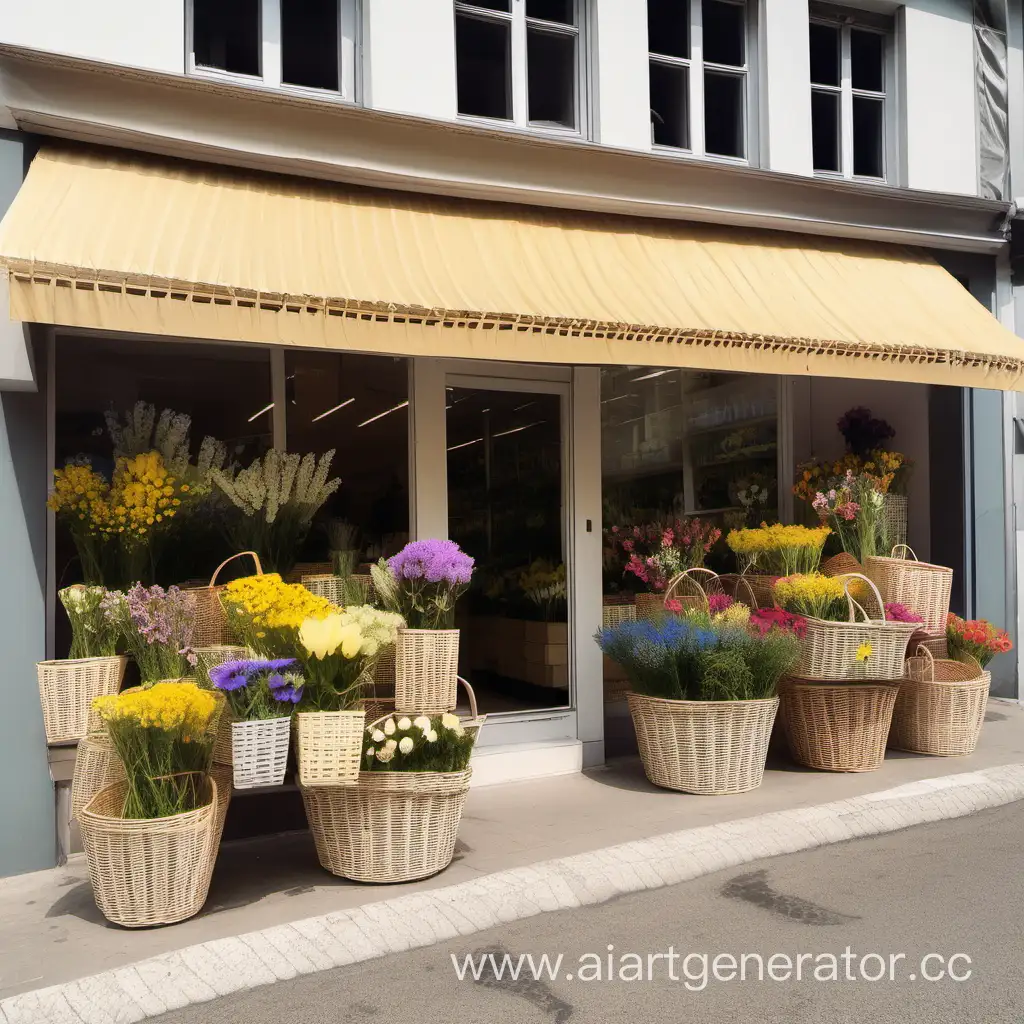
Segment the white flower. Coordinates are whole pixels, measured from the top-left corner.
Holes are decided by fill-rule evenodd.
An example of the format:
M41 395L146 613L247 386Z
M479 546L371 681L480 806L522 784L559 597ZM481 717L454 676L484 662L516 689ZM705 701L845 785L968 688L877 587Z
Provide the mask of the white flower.
M385 733L379 729L373 730L371 738L376 743L382 743L386 738Z
M397 725L398 730L403 731L408 731L413 726L411 721L408 717L399 718Z
M389 718L384 725L384 731L387 736L390 736L394 734L396 730L396 724L393 718Z
M429 717L425 716L419 716L412 722L413 726L421 730L425 734L431 731L431 723Z
M366 757L371 760L374 755L375 751L371 745L366 751Z
M385 744L384 749L393 755L398 746L398 742L393 739L389 739Z
M414 742L412 738L407 736L407 737L402 738L398 745L399 752L402 754L407 754L411 753L414 747Z
M441 718L441 725L450 730L455 730L460 724L458 717L456 715L449 713L444 713Z
M387 745L376 752L376 756L379 761L386 763L392 759L394 755L394 749L389 749Z
M426 741L432 743L436 742L438 738L438 734L434 729L430 729L425 735Z

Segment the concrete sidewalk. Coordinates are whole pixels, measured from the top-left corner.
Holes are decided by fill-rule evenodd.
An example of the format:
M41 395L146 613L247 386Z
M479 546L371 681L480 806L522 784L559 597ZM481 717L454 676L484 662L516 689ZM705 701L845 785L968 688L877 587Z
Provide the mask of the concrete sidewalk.
M200 916L172 927L132 932L107 925L94 905L81 856L59 869L0 881L0 1002L22 993L103 972L184 947L478 879L495 873L672 833L855 798L917 782L1011 765L1024 766L1024 708L1013 702L991 701L979 750L972 757L947 759L890 753L882 771L838 776L801 769L781 759L771 761L761 789L735 797L699 798L657 789L647 782L637 759L624 759L584 774L471 790L453 865L439 877L412 884L382 887L354 884L320 870L308 832L226 844L221 851L208 902ZM944 787L922 786L922 794ZM950 779L951 790L964 783Z

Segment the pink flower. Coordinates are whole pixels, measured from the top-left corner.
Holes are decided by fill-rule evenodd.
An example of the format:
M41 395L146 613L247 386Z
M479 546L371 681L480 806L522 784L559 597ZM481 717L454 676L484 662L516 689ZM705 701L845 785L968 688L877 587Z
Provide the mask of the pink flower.
M682 613L682 603L680 599L675 598L671 598L665 601L665 607L669 612L676 613Z
M710 594L708 598L709 611L713 614L717 614L725 611L734 604L734 600L730 595L724 594Z
M630 540L624 540L622 543L623 550L627 552L632 552L634 549L634 541Z

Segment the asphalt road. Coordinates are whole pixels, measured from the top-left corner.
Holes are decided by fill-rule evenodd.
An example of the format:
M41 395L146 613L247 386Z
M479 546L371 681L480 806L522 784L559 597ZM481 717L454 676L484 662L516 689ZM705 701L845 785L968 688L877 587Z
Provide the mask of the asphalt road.
M904 1024L1023 1024L1024 1008L1021 963L1024 952L1024 802L976 815L752 864L678 886L619 898L603 905L537 917L446 944L301 978L162 1016L159 1024L505 1024L636 1024L640 1022L759 1024ZM516 961L521 953L564 955L557 980L529 978L527 967L516 981L496 978L487 960L478 980L457 980L451 956L494 953L499 961L507 951ZM759 962L750 955L743 962L747 980L738 980L742 954L760 954L765 980L757 980ZM964 980L924 980L948 970ZM615 981L607 979L609 944Z

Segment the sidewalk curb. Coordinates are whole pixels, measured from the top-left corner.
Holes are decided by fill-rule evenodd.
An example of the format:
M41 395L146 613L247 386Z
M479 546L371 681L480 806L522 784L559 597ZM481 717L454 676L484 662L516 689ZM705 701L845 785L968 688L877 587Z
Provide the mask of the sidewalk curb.
M811 807L787 810L672 833L487 875L475 880L402 896L233 937L198 944L75 981L17 995L0 1002L0 1024L130 1024L171 1011L268 984L446 941L542 913L601 903L615 896L663 887L760 859L965 815L1024 799L1024 764L1013 764L967 773L928 779L867 795Z

